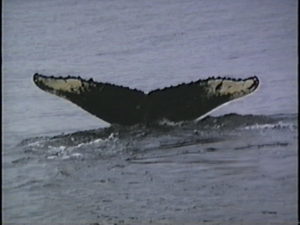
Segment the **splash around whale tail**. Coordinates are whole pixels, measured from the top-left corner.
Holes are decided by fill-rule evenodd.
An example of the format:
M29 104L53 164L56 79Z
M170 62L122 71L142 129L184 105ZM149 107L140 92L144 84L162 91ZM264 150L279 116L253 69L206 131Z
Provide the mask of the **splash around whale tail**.
M131 125L139 123L150 123L165 119L176 122L180 121L197 119L217 107L232 100L245 96L255 91L259 84L259 79L255 76L245 79L219 78L210 78L193 82L151 91L147 94L139 90L107 83L103 83L71 76L65 77L58 77L41 75L37 73L33 75L33 82L41 89L52 94L62 97L72 102L88 112L103 120L112 124Z

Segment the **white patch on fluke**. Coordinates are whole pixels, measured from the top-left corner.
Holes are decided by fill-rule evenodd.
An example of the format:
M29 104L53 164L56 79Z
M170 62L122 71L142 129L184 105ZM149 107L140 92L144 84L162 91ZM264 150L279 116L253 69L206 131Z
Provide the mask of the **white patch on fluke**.
M34 74L34 81L40 88L45 90L44 87L48 89L46 91L63 97L61 93L74 93L79 94L83 91L89 88L91 84L83 80L74 78L59 78L47 77L36 74L35 76Z
M212 86L211 86L207 88L208 91L212 96L217 94L216 89L217 85L221 84L222 81L232 81L226 84L228 85L225 84L224 88L225 90L227 85L228 90L226 91L221 92L226 95L227 94L232 95L232 100L224 103L202 115L196 119L195 120L195 121L199 121L203 119L213 112L219 110L220 108L239 100L241 96L242 97L245 96L247 97L251 95L255 90L257 91L259 87L258 82L256 86L254 83L259 81L255 78L251 78L253 79L242 80L244 81L225 80L221 79L212 80L208 81L209 84L209 81ZM232 92L235 87L236 92L237 90L241 90L242 91L232 94ZM236 83L236 85L232 85L232 83ZM244 92L241 88L245 88ZM229 84L232 87L228 87ZM212 90L214 89L215 91Z
M76 79L44 79L43 81L44 85L45 85L55 90L56 91L71 92L76 93L80 93L80 90L85 86L83 81Z
M207 90L209 94L213 96L218 95L229 95L233 97L231 98L235 98L243 96L252 92L253 91L251 88L253 85L255 81L254 79L240 80L242 81L231 80L218 79L214 80L210 80L207 82L208 84Z

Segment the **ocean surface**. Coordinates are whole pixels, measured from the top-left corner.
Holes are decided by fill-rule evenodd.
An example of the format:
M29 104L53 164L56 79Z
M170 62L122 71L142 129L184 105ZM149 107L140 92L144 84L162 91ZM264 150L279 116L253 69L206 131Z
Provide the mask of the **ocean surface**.
M169 0L89 0L85 1L67 0L4 0L2 12L2 179L2 224L220 224L297 224L298 97L297 46L297 1L293 0ZM146 127L142 124L130 127L113 126L93 116L67 101L42 91L33 84L32 77L35 72L46 75L65 76L69 75L136 88L148 92L155 89L214 76L244 78L255 75L260 79L260 87L255 93L226 105L199 121L185 121L175 124L163 124Z

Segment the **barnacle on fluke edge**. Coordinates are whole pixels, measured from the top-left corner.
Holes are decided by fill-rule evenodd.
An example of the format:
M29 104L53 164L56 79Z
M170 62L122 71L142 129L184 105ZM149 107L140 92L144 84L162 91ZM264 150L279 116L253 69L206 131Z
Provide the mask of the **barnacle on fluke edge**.
M86 80L79 77L70 76L62 77L47 76L35 73L33 79L36 85L43 90L64 98L72 102L90 113L103 120L112 124L131 125L139 123L150 123L165 119L176 122L180 121L196 119L206 114L215 108L234 99L240 98L249 94L256 90L259 84L259 79L255 76L244 79L224 78L219 77L217 78L211 77L206 79L164 88L151 91L147 94L142 91L112 84L93 81L93 79Z

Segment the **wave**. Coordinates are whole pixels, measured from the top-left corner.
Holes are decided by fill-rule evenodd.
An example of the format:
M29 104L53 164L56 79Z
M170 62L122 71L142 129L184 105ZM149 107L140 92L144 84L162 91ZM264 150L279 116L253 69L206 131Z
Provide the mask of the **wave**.
M265 116L267 115L250 115L228 114L227 115L216 117L209 116L199 121L194 121L175 123L171 123L163 122L146 126L142 124L128 127L115 125L109 127L90 130L80 131L74 133L52 136L54 137L35 137L23 140L18 146L28 153L39 154L48 159L80 159L90 157L111 157L117 155L139 153L158 149L163 150L178 148L191 145L204 145L232 140L237 137L256 135L257 131L286 131L294 133L298 129L297 122L297 114ZM214 148L206 148L208 150ZM247 146L252 146L252 143Z

